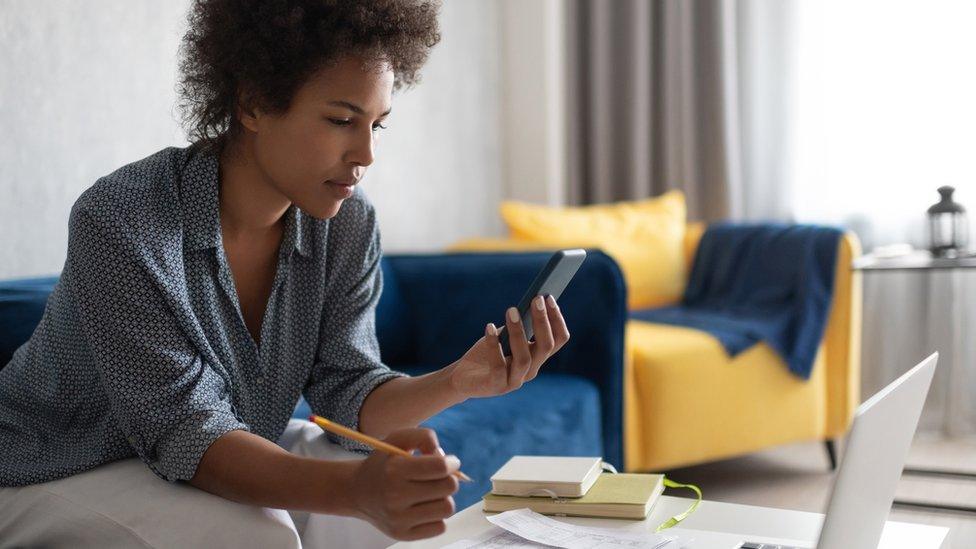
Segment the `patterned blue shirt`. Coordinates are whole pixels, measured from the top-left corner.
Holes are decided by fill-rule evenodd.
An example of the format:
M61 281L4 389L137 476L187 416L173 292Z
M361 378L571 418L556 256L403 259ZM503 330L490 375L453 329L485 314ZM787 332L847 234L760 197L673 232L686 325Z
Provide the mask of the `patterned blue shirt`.
M67 261L37 330L0 372L0 487L34 484L82 472L111 461L138 456L160 477L171 481L191 479L205 450L220 436L232 430L247 430L274 442L282 434L301 393L316 413L356 429L363 399L378 385L400 375L381 364L375 329L375 308L381 291L380 240L373 208L359 188L332 219L318 221L293 206L287 211L275 278L261 328L260 346L254 341L244 323L221 237L218 204L218 163L215 155L192 148L168 148L100 179L77 200L70 215ZM341 440L350 449L357 444Z

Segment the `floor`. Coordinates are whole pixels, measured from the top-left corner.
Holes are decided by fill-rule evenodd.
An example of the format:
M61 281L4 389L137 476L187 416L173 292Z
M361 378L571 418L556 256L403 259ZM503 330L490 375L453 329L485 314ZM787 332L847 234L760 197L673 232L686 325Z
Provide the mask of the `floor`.
M749 456L670 471L668 476L679 482L692 482L700 486L706 498L712 500L809 511L823 512L832 478L826 453L822 443L804 443L785 446L757 453ZM919 435L913 445L907 466L939 467L976 472L976 439L950 439ZM894 506L890 515L892 520L950 527L943 549L970 549L976 547L976 513L943 511L939 512ZM976 506L976 480L955 480L933 477L906 477L899 484L896 498Z

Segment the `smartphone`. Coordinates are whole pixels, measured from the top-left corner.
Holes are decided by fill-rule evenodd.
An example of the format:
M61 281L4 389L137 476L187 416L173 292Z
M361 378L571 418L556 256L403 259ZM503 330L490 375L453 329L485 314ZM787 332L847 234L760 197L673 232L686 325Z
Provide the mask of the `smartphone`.
M530 309L532 300L539 295L547 296L551 295L558 299L585 259L587 253L582 249L557 250L535 278L518 304L517 309L520 316L527 340L531 340L534 335ZM502 321L499 333L499 341L505 356L511 355L506 323Z

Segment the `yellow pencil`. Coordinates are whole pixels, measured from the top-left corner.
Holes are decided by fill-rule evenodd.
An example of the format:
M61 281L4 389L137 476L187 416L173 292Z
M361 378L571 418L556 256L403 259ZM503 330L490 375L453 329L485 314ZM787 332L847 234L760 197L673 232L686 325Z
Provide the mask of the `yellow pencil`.
M365 444L377 450L383 451L391 454L410 457L412 454L401 448L397 447L354 430L338 424L316 415L311 415L309 419L325 430L329 431L333 433ZM460 479L467 482L472 482L472 479L459 470L453 474Z

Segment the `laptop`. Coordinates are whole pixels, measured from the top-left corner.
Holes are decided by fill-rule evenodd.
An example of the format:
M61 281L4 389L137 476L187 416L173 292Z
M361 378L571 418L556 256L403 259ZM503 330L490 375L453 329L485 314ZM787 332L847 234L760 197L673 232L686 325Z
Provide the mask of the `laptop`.
M933 376L939 353L934 353L862 404L856 411L838 472L834 481L823 525L815 548L820 549L876 549L878 545ZM744 540L742 535L722 534L729 537L726 547L742 549L811 549L809 545L785 545L772 540L763 541L758 536Z

